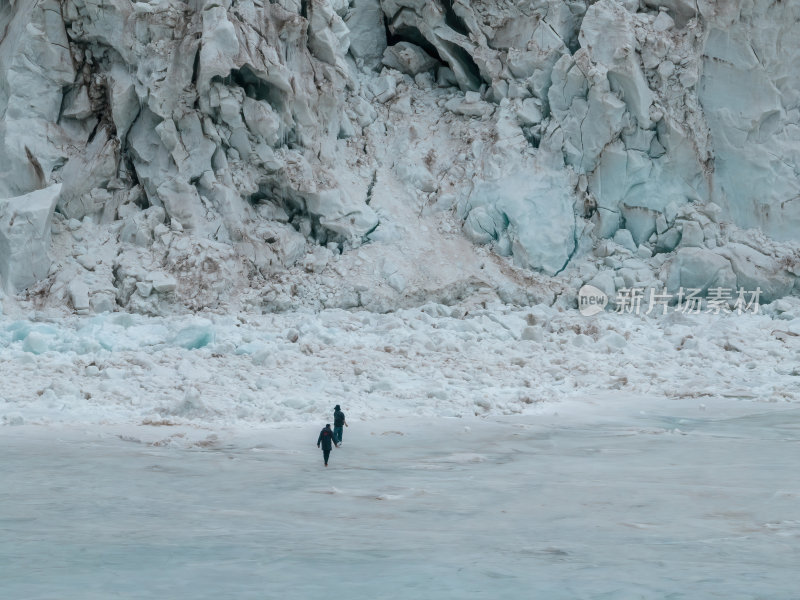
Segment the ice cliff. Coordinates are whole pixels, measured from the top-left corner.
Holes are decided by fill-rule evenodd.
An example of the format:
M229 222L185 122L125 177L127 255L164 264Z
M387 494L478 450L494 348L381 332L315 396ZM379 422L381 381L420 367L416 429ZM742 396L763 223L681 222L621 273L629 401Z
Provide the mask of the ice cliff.
M148 0L6 0L0 4L0 276L6 294L84 314L120 308L152 314L229 306L275 311L294 306L390 309L424 302L495 298L514 303L572 301L579 285L589 282L612 295L622 287L762 288L766 302L800 290L800 3L768 0L492 0Z

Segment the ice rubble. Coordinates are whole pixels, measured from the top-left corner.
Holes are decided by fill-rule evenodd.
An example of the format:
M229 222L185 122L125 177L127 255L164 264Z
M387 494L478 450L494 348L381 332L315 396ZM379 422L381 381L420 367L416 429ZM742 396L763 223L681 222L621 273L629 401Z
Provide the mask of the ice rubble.
M27 423L133 423L166 421L210 426L279 421L314 421L339 402L355 414L371 419L392 415L451 416L518 414L545 403L578 398L581 403L612 390L649 398L745 398L763 402L799 401L800 300L792 296L761 307L760 314L670 314L644 317L600 313L589 320L576 311L544 306L516 308L497 303L450 306L431 303L386 314L335 309L261 314L154 317L125 313L51 319L40 312L20 320L0 319L0 360L15 367L4 371L4 392L0 402L0 424L22 414Z
M4 287L44 303L86 313L122 308L149 314L224 306L261 310L362 306L376 311L481 295L515 303L550 302L592 280L611 295L622 287L761 286L767 301L798 292L800 260L797 232L800 221L800 83L796 68L800 29L796 3L728 1L540 0L525 2L412 0L215 1L46 0L3 4L0 17L0 198L17 198L59 185L49 260L46 233L23 243L31 259L2 272ZM3 223L0 238L21 239Z

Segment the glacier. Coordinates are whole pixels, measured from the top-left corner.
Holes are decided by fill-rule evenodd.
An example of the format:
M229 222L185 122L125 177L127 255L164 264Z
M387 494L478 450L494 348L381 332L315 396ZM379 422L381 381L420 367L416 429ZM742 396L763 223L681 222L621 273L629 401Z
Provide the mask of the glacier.
M83 315L119 309L149 314L248 307L271 311L297 306L386 310L446 299L445 289L457 286L459 298L483 293L525 304L552 300L599 276L616 287L681 285L676 273L694 269L686 281L712 280L720 265L734 274L720 281L738 288L765 283L767 301L798 293L800 202L800 84L794 66L800 33L797 5L765 1L714 3L558 0L498 3L429 0L211 1L48 0L6 3L0 12L0 195L7 203L43 189L58 190L57 202L46 220L53 233L30 233L30 258L1 273L5 292ZM440 269L426 269L418 258L432 252L445 259ZM176 286L151 286L153 278L172 278ZM641 261L633 275L621 265L632 258ZM395 275L375 277L389 262ZM3 239L21 235L2 225Z
M0 589L18 598L309 597L329 590L329 579L346 573L342 592L355 598L396 597L789 597L795 592L799 493L792 477L800 394L800 3L761 0L1 0L0 15L0 448ZM325 470L313 442L336 403L344 406L351 427ZM577 295L589 285L601 311L583 315Z

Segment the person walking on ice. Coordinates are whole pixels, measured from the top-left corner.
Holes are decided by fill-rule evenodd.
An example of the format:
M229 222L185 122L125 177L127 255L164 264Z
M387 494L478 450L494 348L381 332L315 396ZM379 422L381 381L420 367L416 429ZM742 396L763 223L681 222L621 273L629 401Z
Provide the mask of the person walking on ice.
M339 448L339 445L336 440L334 433L331 429L330 424L326 424L324 428L320 432L317 443L317 447L322 448L325 467L327 467L330 453L332 449L332 444Z
M341 410L340 405L336 404L334 411L334 433L339 444L342 444L343 427L348 425L345 419L345 414Z

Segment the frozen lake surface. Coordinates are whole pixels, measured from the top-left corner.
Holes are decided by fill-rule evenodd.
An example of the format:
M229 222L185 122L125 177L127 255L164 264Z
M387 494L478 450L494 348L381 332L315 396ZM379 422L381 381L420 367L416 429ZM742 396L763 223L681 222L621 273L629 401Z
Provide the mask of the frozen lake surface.
M528 414L479 418L401 418L350 422L342 449L334 450L327 470L315 445L318 427L309 423L253 427L24 425L0 428L0 596L14 600L140 598L318 598L322 597L371 598L796 598L800 545L800 411L793 404L732 400L672 400L609 396L534 407Z

